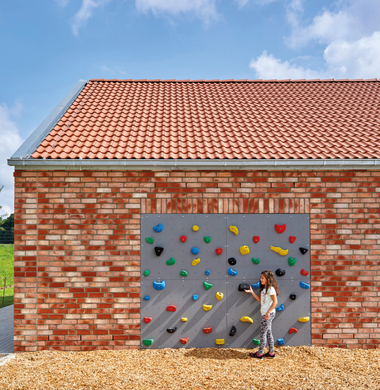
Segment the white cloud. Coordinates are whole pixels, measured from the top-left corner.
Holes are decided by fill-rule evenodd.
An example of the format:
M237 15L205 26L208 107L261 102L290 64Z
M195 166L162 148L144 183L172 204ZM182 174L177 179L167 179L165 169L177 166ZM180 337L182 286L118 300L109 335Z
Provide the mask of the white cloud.
M64 7L69 3L69 0L54 0L59 6Z
M14 189L13 174L14 168L7 165L7 160L17 149L23 141L19 134L19 131L16 124L12 118L13 118L19 115L22 109L22 105L18 103L13 107L9 108L4 104L0 104L0 182L0 186L4 184L4 187L0 193L0 205L3 206L2 212L3 211L9 214L14 211Z
M118 66L109 67L105 65L101 65L103 66L100 66L101 71L107 74L115 76L126 76L128 73L122 67Z
M78 35L79 30L88 20L92 15L94 9L107 3L110 0L82 0L82 5L81 7L74 17L74 22L73 20L72 28L74 35Z
M263 6L277 1L279 0L253 0L253 3L258 5ZM235 0L235 2L237 2L239 6L239 8L241 8L248 4L251 1L249 0Z

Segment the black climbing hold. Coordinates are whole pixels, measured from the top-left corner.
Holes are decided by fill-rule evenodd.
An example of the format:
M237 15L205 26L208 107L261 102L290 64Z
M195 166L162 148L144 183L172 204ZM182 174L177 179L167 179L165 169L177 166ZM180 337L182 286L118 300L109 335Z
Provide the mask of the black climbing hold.
M231 265L236 265L236 259L232 257L228 259L228 263Z
M169 333L174 333L177 329L177 327L172 327L174 328L168 328L167 331Z
M157 256L159 256L163 253L164 249L163 247L157 247L157 245L154 249Z
M239 284L238 291L240 291L249 290L250 288L249 284L244 283L240 283L242 284Z
M235 335L237 330L235 326L232 326L232 327L229 333L229 336L234 336Z
M309 251L307 250L309 249L305 248L300 247L299 249L300 251L303 255L307 253Z
M278 268L280 269L278 269L275 271L276 275L280 277L284 276L286 272L285 271L285 270Z
M290 293L290 299L295 300L296 298L296 294L292 293L291 295Z

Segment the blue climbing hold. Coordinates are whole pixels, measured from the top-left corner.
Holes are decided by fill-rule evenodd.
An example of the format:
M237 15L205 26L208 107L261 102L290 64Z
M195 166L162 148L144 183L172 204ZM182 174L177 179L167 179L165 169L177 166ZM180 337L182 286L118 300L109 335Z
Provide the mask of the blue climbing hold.
M164 289L166 284L165 281L160 282L154 281L153 282L153 288L155 288L157 290L162 290Z
M284 310L284 306L282 303L277 309L276 307L276 311L279 312L280 312Z
M147 301L151 299L150 298L149 295L147 295L143 297L143 300Z
M207 276L210 275L210 270L206 270L205 273Z
M258 283L252 284L252 288L254 289L258 289L260 286L260 281L256 282Z
M310 288L310 284L308 284L302 281L300 281L300 287L304 289L308 289Z
M159 223L158 225L153 227L153 230L156 232L162 232L163 230L163 224Z
M284 339L282 338L278 338L280 339L277 339L278 344L280 345L284 345L285 343Z
M192 247L191 249L191 253L195 255L197 255L199 253L199 249L196 247Z
M194 294L192 297L193 300L195 301L200 297L196 294Z
M237 275L237 271L231 268L228 269L228 274L232 276L236 276Z

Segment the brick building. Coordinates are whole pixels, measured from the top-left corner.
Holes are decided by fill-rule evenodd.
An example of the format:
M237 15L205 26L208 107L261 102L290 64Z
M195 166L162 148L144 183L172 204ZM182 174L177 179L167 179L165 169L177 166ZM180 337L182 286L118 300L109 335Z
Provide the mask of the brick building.
M140 215L154 213L232 213L305 213L310 215L311 303L311 336L313 345L349 348L378 348L380 341L379 319L380 303L380 161L380 83L376 80L221 81L92 80L78 84L8 161L15 169L15 351L32 351L45 349L80 350L140 348Z

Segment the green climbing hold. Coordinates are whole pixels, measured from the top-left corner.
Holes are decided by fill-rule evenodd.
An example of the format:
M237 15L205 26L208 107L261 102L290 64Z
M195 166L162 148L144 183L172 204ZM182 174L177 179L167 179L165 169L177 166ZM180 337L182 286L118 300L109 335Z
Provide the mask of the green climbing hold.
M149 276L150 272L149 270L145 270L143 274L145 276Z
M260 345L260 340L258 339L253 339L253 343L256 345Z
M168 260L166 262L167 265L174 265L175 264L175 260L173 257Z
M154 239L149 237L145 238L145 241L150 244L153 244L154 243Z
M185 270L181 270L180 275L184 277L187 276L188 276L188 272Z
M296 263L296 258L289 257L288 260L289 267L290 266L294 266Z
M205 236L204 239L205 244L206 243L210 243L211 241L211 237L209 236Z
M214 285L205 281L204 284L205 289L208 290Z
M149 346L153 344L154 340L155 339L145 339L144 338L143 343L145 346Z
M260 259L258 257L257 259L253 257L252 258L252 262L255 264L259 264L260 263Z

